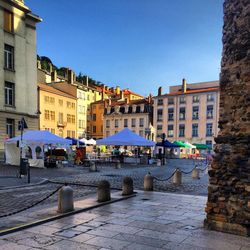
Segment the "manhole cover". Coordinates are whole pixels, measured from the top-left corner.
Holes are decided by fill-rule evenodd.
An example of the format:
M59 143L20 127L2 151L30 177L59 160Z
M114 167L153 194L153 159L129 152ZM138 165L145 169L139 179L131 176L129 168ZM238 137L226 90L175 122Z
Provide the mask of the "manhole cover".
M146 201L151 200L147 198L142 198L141 200Z

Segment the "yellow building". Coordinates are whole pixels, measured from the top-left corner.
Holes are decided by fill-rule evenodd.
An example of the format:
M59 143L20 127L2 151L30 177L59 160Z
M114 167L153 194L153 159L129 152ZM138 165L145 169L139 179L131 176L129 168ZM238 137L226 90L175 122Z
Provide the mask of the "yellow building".
M38 84L38 99L40 115L39 120L39 130L47 130L59 136L64 137L76 137L76 108L77 100L74 96L61 91L45 84Z

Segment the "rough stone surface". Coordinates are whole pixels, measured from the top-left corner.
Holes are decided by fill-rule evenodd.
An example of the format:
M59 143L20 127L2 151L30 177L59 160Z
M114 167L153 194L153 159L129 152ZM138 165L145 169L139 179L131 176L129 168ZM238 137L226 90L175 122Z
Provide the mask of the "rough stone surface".
M221 90L220 109L220 118L219 122L220 132L216 140L215 157L212 164L212 168L209 172L210 180L208 191L208 199L206 207L207 217L205 221L206 228L243 235L250 235L250 214L249 203L250 195L249 191L250 169L250 64L250 0L226 0L224 4L223 52L221 67L220 86Z

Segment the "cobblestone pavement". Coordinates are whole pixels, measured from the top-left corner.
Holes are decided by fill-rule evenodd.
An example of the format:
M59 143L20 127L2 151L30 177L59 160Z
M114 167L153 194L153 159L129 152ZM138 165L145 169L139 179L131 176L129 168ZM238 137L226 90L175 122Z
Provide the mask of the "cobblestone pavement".
M124 166L120 169L115 169L114 165L112 166L99 166L99 172L89 172L89 169L85 167L71 167L55 169L31 169L31 179L34 184L44 178L63 183L65 182L74 183L79 183L87 185L97 185L100 180L105 179L110 182L112 188L121 188L122 184L122 180L124 176L129 176L134 179L134 189L143 189L143 178L149 171L154 176L163 179L171 175L177 166L184 171L189 171L194 167L194 162L190 160L169 160L166 166L157 167L155 166L140 166L130 165ZM21 184L26 184L26 178L20 179L14 177L19 168L1 165L0 168L0 216L14 212L27 207L41 200L58 188L62 184L49 183L45 184L14 189L1 190L1 186L5 186L9 184L13 186ZM154 181L154 190L158 191L202 195L206 195L207 191L207 183L208 177L204 170L201 174L201 178L198 180L193 180L190 173L187 175L183 174L183 184L180 186L176 186L172 184L172 180L166 181ZM96 188L89 186L84 186L72 185L74 192L74 197L77 199L96 192ZM57 199L57 194L53 194L55 195L38 205L41 206L48 204L55 204Z
M160 249L187 250L193 249L200 250L245 250L250 249L250 238L212 231L208 231L203 228L203 221L205 216L204 209L206 198L201 196L197 196L151 192L139 192L136 197L107 205L84 212L70 216L38 226L33 227L16 233L0 237L0 249L58 249L62 250L75 249L99 250L111 249L156 250Z

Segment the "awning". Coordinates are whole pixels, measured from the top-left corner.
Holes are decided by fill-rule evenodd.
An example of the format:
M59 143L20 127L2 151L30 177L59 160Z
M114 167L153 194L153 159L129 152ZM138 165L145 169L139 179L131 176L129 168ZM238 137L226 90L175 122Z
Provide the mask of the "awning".
M179 147L186 148L193 148L191 146L181 141L174 141L173 143L179 146Z
M197 149L203 150L207 149L211 149L212 148L205 144L199 144L195 143L192 145L196 146Z
M158 146L159 146L167 148L173 148L180 147L176 144L172 143L167 140L163 141L165 142L160 142L155 145Z
M69 140L70 140L72 145L85 145L85 143L81 141L74 138L68 137L65 138Z

